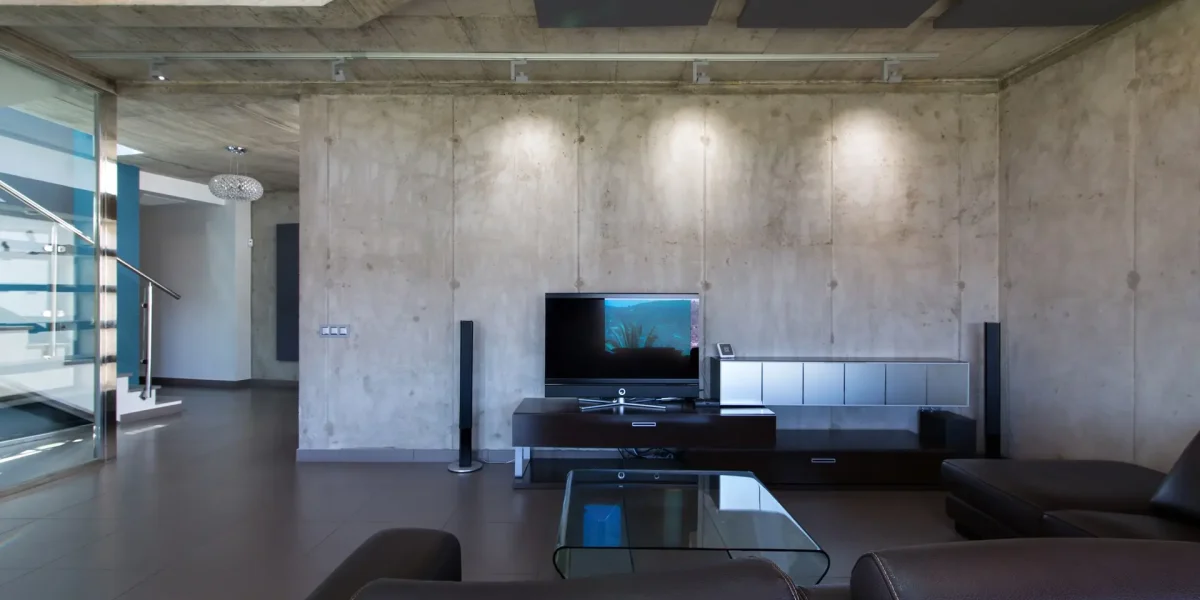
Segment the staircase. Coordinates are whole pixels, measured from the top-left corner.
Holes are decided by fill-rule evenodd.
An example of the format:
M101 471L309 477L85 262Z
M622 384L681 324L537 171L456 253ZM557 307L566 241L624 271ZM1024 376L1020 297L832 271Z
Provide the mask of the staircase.
M117 382L117 422L131 422L160 417L178 413L183 411L182 400L177 398L159 398L158 391L162 386L151 386L147 393L144 385L130 386L130 375L119 375Z
M97 395L96 324L95 249L90 238L72 223L83 220L62 207L54 213L0 180L0 419L8 418L13 424L11 428L0 422L0 444L6 444L22 434L44 428L78 426L94 422ZM130 386L132 374L121 375L117 382L116 418L118 422L137 421L181 412L182 400L160 397L152 381L152 314L155 289L176 298L180 296L117 257L118 263L134 272L142 281L142 304L141 371L152 387Z

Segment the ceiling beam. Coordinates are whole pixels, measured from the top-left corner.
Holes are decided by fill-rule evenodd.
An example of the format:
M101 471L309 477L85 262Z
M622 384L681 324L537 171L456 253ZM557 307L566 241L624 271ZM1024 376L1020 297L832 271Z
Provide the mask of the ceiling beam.
M1127 15L1117 20L1090 30L1070 40L1033 60L1010 71L1000 78L1000 89L1005 89L1073 56L1085 51L1100 42L1127 28L1136 24L1152 15L1156 14L1177 3L1182 0L1160 0Z
M42 45L6 28L0 28L0 56L43 72L48 72L61 79L85 85L95 90L114 93L116 86L113 81L92 67L58 51Z
M888 52L854 53L593 53L495 52L484 53L472 52L442 53L430 52L322 52L80 52L72 54L75 58L86 60L161 60L181 61L190 60L213 61L229 60L242 61L329 61L343 59L366 60L433 61L481 61L576 62L785 62L789 63L818 62L930 61L939 58L939 53Z
M506 82L253 82L224 83L196 82L189 83L121 82L118 87L121 97L147 99L176 95L243 95L285 97L298 97L306 95L496 95L688 94L697 95L841 94L870 93L940 93L989 94L998 92L997 80L961 79L957 80L908 80L893 84L878 82L716 82L700 85L680 81L611 83L589 82L533 82L516 85Z

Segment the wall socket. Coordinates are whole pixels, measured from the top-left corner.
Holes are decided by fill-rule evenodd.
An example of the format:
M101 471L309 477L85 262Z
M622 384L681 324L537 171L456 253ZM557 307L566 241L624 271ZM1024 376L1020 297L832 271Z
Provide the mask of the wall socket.
M319 337L348 337L350 329L348 325L322 325L319 329Z

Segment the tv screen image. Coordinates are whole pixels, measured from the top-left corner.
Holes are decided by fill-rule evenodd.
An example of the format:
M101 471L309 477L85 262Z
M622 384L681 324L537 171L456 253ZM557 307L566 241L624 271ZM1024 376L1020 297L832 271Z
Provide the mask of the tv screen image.
M697 295L624 295L548 294L546 302L546 379L548 383L609 383L620 384L697 382L699 377L700 319L700 301Z

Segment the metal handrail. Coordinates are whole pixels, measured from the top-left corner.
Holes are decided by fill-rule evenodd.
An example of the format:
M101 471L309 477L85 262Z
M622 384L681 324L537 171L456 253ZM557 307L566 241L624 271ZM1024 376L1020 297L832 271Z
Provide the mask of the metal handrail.
M8 193L39 213L94 246L94 241L80 230L56 214L42 206L4 181L0 179L0 189ZM119 257L115 257L117 262L128 269L148 283L160 289L175 299L181 299L180 295Z

